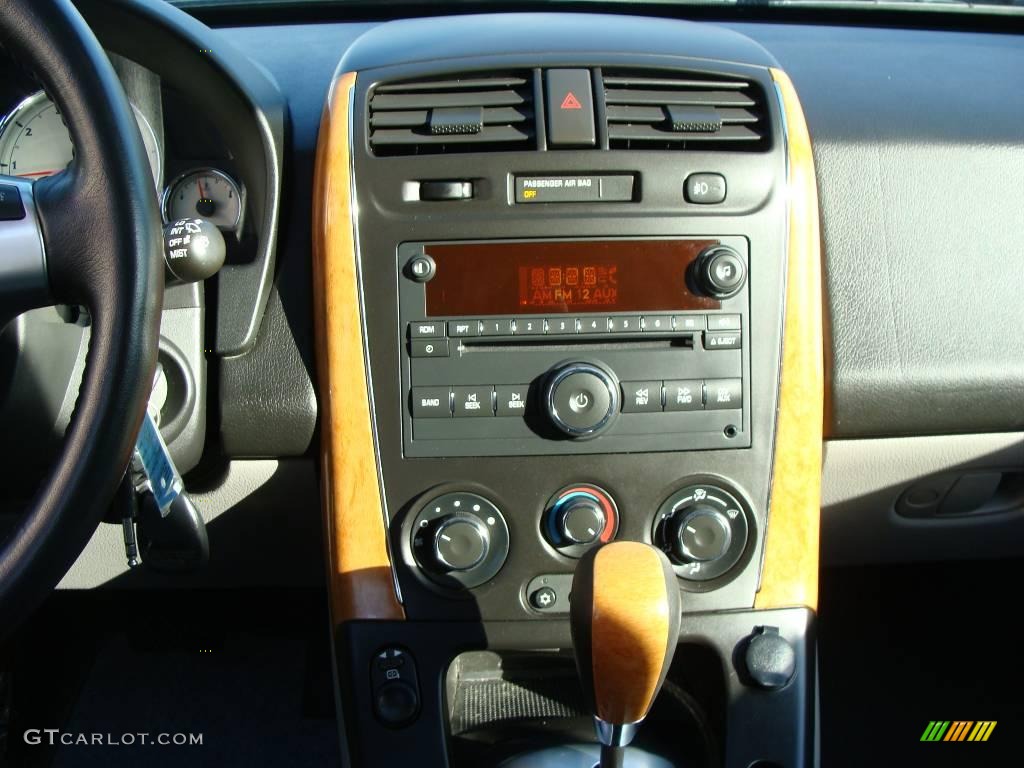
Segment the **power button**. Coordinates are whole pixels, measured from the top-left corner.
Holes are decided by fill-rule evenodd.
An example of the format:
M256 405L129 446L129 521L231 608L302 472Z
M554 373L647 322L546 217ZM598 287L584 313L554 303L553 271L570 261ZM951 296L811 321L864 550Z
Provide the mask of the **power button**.
M618 407L617 388L608 373L596 366L586 363L569 363L559 367L552 375L548 388L547 405L550 417L557 428L571 437L587 437L595 435L609 424Z

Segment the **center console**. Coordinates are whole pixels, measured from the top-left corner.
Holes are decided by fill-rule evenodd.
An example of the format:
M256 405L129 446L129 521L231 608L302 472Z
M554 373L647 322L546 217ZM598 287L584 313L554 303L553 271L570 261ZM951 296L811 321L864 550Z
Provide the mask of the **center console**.
M512 766L573 751L591 742L572 665L568 617L578 561L611 541L643 542L665 553L679 597L678 651L633 758L640 765L808 766L814 762L815 668L813 639L821 444L821 322L816 197L805 124L790 83L754 42L714 27L653 20L576 15L506 15L388 23L367 32L345 55L332 88L319 139L314 223L318 358L324 443L324 503L344 742L351 765Z

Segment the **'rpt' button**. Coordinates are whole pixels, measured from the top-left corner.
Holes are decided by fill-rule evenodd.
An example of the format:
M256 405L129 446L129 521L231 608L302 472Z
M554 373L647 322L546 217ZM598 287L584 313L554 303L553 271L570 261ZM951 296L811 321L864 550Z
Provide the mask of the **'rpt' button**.
M494 389L489 386L457 386L453 388L454 396L453 401L455 417L482 417L494 415L492 400Z
M411 392L412 414L414 418L451 418L450 395L450 387L413 387Z

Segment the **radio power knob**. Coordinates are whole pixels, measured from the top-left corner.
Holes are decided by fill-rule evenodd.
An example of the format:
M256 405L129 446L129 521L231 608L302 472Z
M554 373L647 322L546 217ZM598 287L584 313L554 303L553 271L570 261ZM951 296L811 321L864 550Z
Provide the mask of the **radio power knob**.
M550 372L546 383L543 403L551 422L560 432L574 439L585 439L596 437L610 426L618 412L619 404L618 384L610 372L599 366L584 362L568 362L558 366Z
M705 250L694 263L694 279L699 289L707 295L719 299L729 298L741 290L746 280L746 273L742 258L736 250L727 246L714 246Z

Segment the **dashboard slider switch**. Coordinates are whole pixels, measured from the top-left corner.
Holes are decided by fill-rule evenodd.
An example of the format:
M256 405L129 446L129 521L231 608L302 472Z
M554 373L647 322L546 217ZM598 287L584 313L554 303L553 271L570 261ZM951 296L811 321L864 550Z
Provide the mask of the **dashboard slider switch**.
M468 200L474 198L474 185L472 181L461 180L463 181L425 181L420 183L420 201L449 201Z

